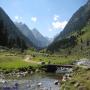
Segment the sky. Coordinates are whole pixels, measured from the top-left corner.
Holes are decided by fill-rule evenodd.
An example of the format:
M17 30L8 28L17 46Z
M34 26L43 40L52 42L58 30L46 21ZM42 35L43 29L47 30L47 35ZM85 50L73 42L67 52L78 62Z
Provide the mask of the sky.
M11 19L15 22L20 22L24 23L32 30L34 28L35 28L42 34L47 37L52 38L56 36L58 34L63 30L65 26L68 22L71 17L75 12L76 11L83 5L88 1L86 0L0 0L0 7L2 7Z

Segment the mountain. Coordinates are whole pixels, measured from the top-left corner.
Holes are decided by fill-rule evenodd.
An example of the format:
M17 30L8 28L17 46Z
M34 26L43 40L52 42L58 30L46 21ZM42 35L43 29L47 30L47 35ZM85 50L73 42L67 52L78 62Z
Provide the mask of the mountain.
M5 12L0 6L0 46L5 46L9 48L14 48L12 47L19 48L25 48L33 46L33 43L32 42L28 40L29 39L22 34L22 33L16 26Z
M32 42L35 47L39 48L38 44L37 46L38 41L37 40L30 29L29 29L27 25L20 22L21 23L15 22L15 24L23 34L24 36L28 38L28 40Z
M50 43L49 39L48 39L41 34L37 29L33 29L32 32L36 39L37 39L38 43L37 42L38 46L39 46L43 48L48 46Z
M49 44L48 45L53 42L53 38L45 37L49 42Z
M48 46L49 42L50 42L49 39L46 38L37 30L36 29L30 30L27 25L20 22L21 23L15 22L15 24L23 34L24 35L29 39L27 40L29 40L39 49L43 48Z
M55 39L55 41L56 41L69 36L71 34L82 29L87 23L87 22L90 18L90 0L88 0L88 2L78 10L73 14L73 15L64 29Z
M71 55L69 54L74 54L76 57L76 55L78 56L79 54L79 57L82 53L82 56L90 56L90 0L88 0L88 2L77 11L76 11L73 15L64 29L54 40L49 46L48 45L47 51L55 52L59 52L60 54Z

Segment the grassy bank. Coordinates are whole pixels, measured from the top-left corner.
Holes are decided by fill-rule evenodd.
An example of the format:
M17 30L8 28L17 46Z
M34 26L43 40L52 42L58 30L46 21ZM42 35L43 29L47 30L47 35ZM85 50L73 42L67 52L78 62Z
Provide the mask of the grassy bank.
M0 52L0 71L4 72L8 72L16 70L15 71L22 69L24 69L25 67L26 70L30 69L34 69L32 70L39 68L40 66L38 64L27 62L24 61L25 57L25 55L17 52L16 51L12 53L11 51L3 51L5 52Z
M90 70L87 70L85 69L80 68L76 70L73 74L72 79L67 81L62 84L62 89L60 90L90 90Z

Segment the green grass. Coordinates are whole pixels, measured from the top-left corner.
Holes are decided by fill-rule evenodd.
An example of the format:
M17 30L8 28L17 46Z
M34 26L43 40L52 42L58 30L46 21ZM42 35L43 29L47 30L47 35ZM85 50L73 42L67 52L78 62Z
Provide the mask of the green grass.
M25 63L27 62L22 61L21 57L11 56L1 56L0 59L0 67L3 68L14 68L25 67L29 65L31 64Z
M38 62L42 62L43 61L47 63L50 61L52 65L53 64L70 64L74 61L78 59L78 57L76 56L68 56L54 55L48 56L48 57L43 55L42 53L42 55L38 55L32 59Z
M23 54L19 54L15 56L13 54L11 55L12 54L8 51L4 52L0 52L0 69L16 69L26 67L27 67L31 66L35 68L39 65L33 63L29 63L24 61L24 55ZM16 53L17 53L17 52L16 51Z
M64 55L59 53L50 55L49 53L48 56L45 56L45 53L41 53L29 50L27 50L26 53L26 55L34 55L36 56L32 58L32 60L38 63L39 62L43 62L44 61L47 65L49 61L51 65L52 64L62 64L60 65L67 64L71 64L72 62L81 58L85 58L83 56L76 54L78 55L75 54L71 55L73 54L69 55ZM37 68L39 65L35 63L26 62L24 61L25 57L25 55L21 54L19 54L15 51L15 53L13 50L14 54L17 54L16 56L14 55L10 55L13 54L13 53L9 51L4 51L6 52L1 52L0 55L0 68L2 69L6 69L15 68L15 69L23 67L27 67L31 66L35 68Z
M83 29L85 32L86 30L86 33L80 37L85 41L85 40L89 40L90 38L90 24L88 25L84 28Z
M0 67L2 70L5 69L16 69L25 67L29 68L27 67L32 66L34 68L40 67L40 65L36 64L39 62L45 62L47 65L50 61L50 64L58 64L62 65L66 64L70 64L76 60L77 60L81 58L85 58L83 56L79 54L75 54L67 55L58 53L54 54L48 54L48 56L46 56L46 53L42 53L34 51L28 50L25 52L25 55L24 54L18 53L20 52L13 51L13 53L10 51L0 52ZM34 55L36 56L32 58L32 61L35 61L36 63L30 62L32 63L28 62L26 62L24 61L25 57L25 56L26 55L30 55L30 56Z
M73 75L72 79L66 82L62 85L62 89L60 90L65 90L63 89L70 90L78 90L78 87L81 86L83 86L87 88L88 89L83 89L86 90L90 90L90 71L88 70L83 69L79 68L79 70L75 71L73 74ZM75 83L76 83L78 82L79 84L80 85L76 87L75 88ZM71 82L76 82L74 83L74 84Z
M15 57L14 55L12 56L7 56L7 54L10 55L11 53L7 51L8 52L4 52L0 53L0 68L7 68L5 69L9 68L7 69L12 68L28 67L29 66L35 67L39 66L35 63L33 63L25 62L24 59L25 55L19 54L18 53ZM35 58L34 56L32 60L38 63L38 62L42 62L43 61L47 63L50 61L52 65L53 64L69 64L73 62L74 60L79 59L75 56L66 56L62 55L64 56L59 55L55 55L55 54L47 56L46 57L44 53L33 52L28 50L29 53L25 54L28 55L26 54L30 55L35 54Z

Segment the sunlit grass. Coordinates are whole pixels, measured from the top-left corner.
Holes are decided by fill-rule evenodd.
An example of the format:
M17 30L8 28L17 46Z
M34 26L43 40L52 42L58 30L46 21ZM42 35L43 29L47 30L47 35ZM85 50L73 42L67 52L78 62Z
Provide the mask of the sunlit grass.
M78 90L78 86L76 87L75 87L75 83L79 83L80 85L85 87L88 88L84 90L90 90L90 71L83 69L79 69L79 70L74 72L73 75L72 79L66 82L65 83L62 87L62 90L64 90L65 87L66 89L67 90ZM71 82L75 82L74 84Z
M38 65L30 63L24 61L22 57L18 56L2 56L1 54L0 59L0 67L1 69L5 69L16 68L16 69L19 68L31 66L36 67Z

